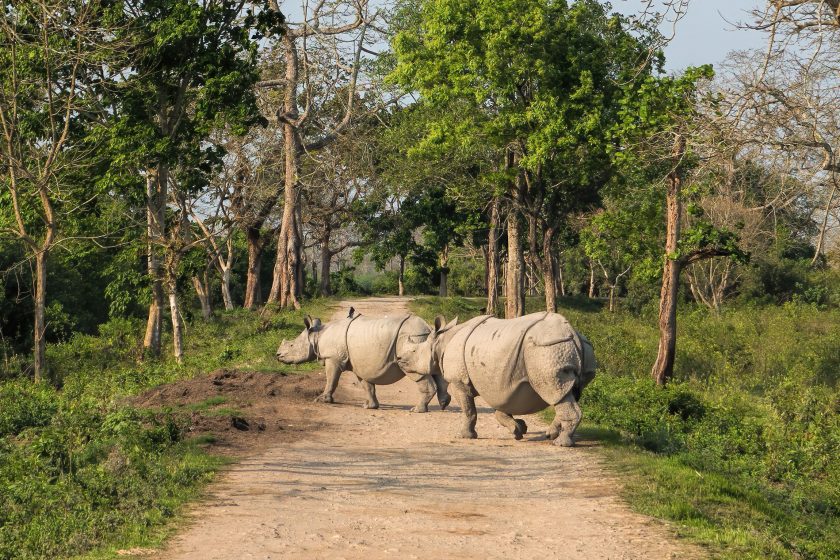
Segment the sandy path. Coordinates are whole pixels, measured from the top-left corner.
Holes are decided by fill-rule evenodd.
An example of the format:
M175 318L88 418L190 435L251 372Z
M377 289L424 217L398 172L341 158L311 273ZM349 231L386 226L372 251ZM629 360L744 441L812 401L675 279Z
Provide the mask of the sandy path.
M193 510L191 523L158 558L165 559L226 559L347 558L371 560L390 558L520 558L625 559L701 558L702 552L674 540L664 525L632 512L617 498L618 483L604 471L592 442L580 441L575 449L560 449L541 439L542 422L536 417L525 418L534 433L518 443L482 408L477 428L480 439L469 442L451 438L460 420L458 410L441 412L434 406L429 414L412 414L407 410L416 402L415 384L406 380L377 389L382 408L376 411L361 410L362 391L352 383L352 375L343 375L335 405L311 405L311 413L324 427L294 443L278 446L234 466L211 490L211 497ZM407 299L379 298L342 303L335 317L345 316L349 304L368 316L404 313Z

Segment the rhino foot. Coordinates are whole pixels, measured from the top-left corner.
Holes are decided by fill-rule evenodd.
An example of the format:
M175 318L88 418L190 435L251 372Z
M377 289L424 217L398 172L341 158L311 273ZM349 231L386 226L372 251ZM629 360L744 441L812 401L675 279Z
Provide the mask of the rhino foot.
M418 405L414 407L411 410L412 413L427 413L429 408L425 405Z
M332 395L326 394L322 394L315 398L313 402L320 403L325 403L330 404L334 403L334 399L333 399Z
M554 445L562 447L574 447L575 445L574 441L571 436L572 435L566 434L562 434L554 440Z
M551 426L546 432L546 437L550 440L554 440L558 438L559 434L559 430L553 426Z
M445 410L450 403L451 401L451 397L447 394L444 399L440 400L439 398L439 405L441 410Z
M364 409L378 409L379 407L379 403L374 403L366 402L363 406Z
M477 439L477 433L473 430L467 430L459 432L456 436L456 439Z
M525 421L520 419L515 419L515 421L522 435L524 435L528 433L528 427Z

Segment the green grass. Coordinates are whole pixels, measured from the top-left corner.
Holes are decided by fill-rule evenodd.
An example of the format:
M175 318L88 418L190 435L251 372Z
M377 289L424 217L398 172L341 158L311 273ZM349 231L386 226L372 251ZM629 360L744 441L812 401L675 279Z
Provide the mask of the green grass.
M137 361L144 327L141 321L116 320L101 327L99 336L75 335L69 342L48 347L49 383L34 384L26 379L9 379L0 384L0 559L83 558L113 558L117 549L158 546L174 530L184 505L200 497L206 484L228 460L207 453L212 437L185 439L189 410L208 415L238 416L242 413L220 396L189 405L156 410L135 409L127 403L129 397L159 385L201 375L222 368L269 372L293 372L318 368L318 364L290 366L278 363L273 356L281 339L296 337L303 328L302 318L305 313L327 317L332 300L317 300L307 303L302 310L259 314L242 310L221 313L211 322L194 321L186 327L184 364L176 364L170 355L168 335L164 337L164 354L159 360Z

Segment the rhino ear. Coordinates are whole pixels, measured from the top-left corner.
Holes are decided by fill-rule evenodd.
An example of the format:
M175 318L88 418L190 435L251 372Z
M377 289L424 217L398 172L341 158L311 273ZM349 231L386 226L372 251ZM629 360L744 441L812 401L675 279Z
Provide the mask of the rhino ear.
M320 328L322 324L321 319L317 318L316 318L312 321L312 330L316 330Z
M306 315L303 320L306 329L309 331L312 325L312 320L311 316L307 315Z
M441 330L445 323L445 319L443 315L437 315L434 320L434 332L438 332Z
M443 329L445 331L450 329L456 326L458 322L458 317L456 316L453 320L448 323Z

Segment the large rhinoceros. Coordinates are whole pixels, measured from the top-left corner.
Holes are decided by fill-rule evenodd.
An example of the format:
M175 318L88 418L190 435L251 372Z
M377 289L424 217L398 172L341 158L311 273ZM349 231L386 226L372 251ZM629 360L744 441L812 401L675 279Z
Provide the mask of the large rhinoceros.
M594 378L596 363L592 345L559 314L542 312L508 320L481 315L458 326L457 318L445 326L443 317L436 318L433 330L425 341L405 348L401 355L400 365L407 370L433 374L442 371L451 393L458 401L465 415L465 422L457 438L476 438L475 426L477 417L474 397L481 395L495 411L495 418L519 440L528 430L524 421L512 416L534 413L552 405L555 409L555 418L546 435L561 446L574 446L573 435L581 419L581 412L577 401L583 388Z
M318 359L325 365L326 385L324 392L316 398L316 402L334 403L333 395L342 371L353 371L368 393L364 408L375 409L380 406L375 393L375 385L390 385L406 376L415 381L420 392L420 399L412 412L427 412L429 403L436 394L442 410L451 402L446 383L439 373L420 374L403 370L397 362L405 346L424 341L430 333L429 327L421 318L412 314L394 317L371 318L353 313L352 307L347 318L322 324L321 319L304 318L305 329L294 340L281 342L276 354L278 360L284 363L301 363Z

